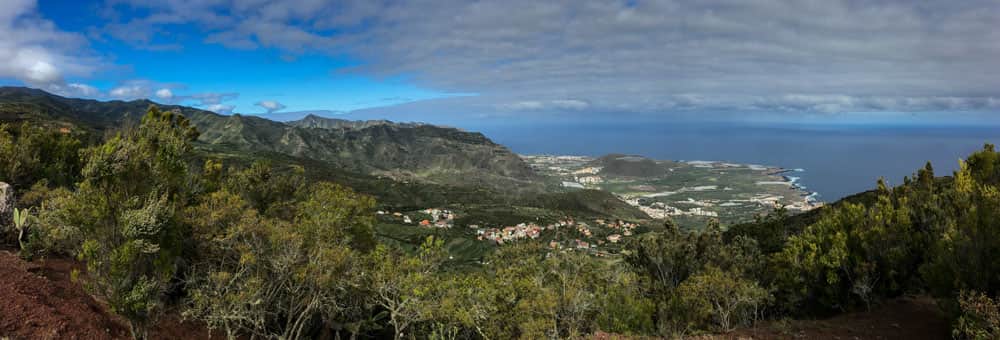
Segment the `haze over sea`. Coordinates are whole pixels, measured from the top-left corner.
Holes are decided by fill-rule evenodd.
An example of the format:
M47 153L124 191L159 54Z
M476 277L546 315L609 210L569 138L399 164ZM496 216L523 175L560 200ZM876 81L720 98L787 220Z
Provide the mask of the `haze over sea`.
M891 185L901 184L904 176L911 175L927 161L931 161L937 175L950 175L958 166L959 159L980 148L985 142L1000 143L1000 129L996 126L949 126L869 124L861 125L750 123L613 123L601 122L568 124L510 124L475 127L487 136L521 154L589 155L598 156L610 153L638 154L656 159L681 160L713 160L765 165L804 170L790 175L802 178L799 182L807 190L819 193L818 199L830 202L851 194L871 189L879 177L885 177Z

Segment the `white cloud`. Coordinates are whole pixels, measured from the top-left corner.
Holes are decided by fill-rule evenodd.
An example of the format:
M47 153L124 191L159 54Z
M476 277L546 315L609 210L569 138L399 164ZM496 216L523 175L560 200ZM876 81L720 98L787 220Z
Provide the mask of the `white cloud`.
M236 99L240 95L237 93L200 93L186 96L185 95L185 99L195 100L200 106L205 106L219 104L225 101Z
M175 97L173 93L170 89L166 88L162 88L162 89L157 90L155 94L157 98L165 100L171 100Z
M520 101L510 104L502 105L499 107L511 110L527 111L534 110L556 110L563 111L582 110L590 107L590 103L582 100L570 99L559 99L557 100L540 101L536 100Z
M221 114L232 114L233 109L234 111L235 106L231 105L219 104L214 104L205 106L206 110L215 112Z
M74 92L77 96L86 97L95 97L101 95L100 90L95 87L86 84L72 83L67 85L71 90L73 94Z
M276 101L270 100L265 100L256 103L255 105L264 108L268 113L272 113L281 110L287 107L286 106Z
M206 28L206 42L241 49L269 48L288 54L315 52L355 57L366 62L354 71L376 76L406 75L420 86L445 91L480 94L478 99L435 101L447 104L476 102L494 110L525 111L551 110L655 112L698 109L767 110L832 112L858 110L991 110L1000 96L1000 2L989 0L954 2L887 0L876 5L849 0L808 1L788 0L737 1L721 0L641 1L552 1L518 0L486 2L443 0L430 2L347 0L334 3L312 0L251 1L243 0L161 1L121 0L132 5L113 7L128 12L139 40L167 39L158 26L191 24Z
M53 91L65 91L73 89L65 81L66 76L84 76L93 71L98 63L97 59L81 52L87 51L85 39L81 35L61 31L51 22L40 17L34 0L5 0L0 3L0 77L14 78L29 85Z
M118 99L123 99L127 100L147 98L149 97L149 90L145 86L138 84L125 84L112 88L109 92L110 97Z

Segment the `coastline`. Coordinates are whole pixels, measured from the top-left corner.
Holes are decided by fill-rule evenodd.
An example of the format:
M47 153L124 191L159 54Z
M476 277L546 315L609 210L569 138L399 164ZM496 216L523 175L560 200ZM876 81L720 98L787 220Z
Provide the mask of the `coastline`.
M776 184L785 185L795 193L788 198L798 202L789 205L794 209L803 210L809 210L823 205L825 203L819 199L822 193L808 190L807 186L803 184L801 176L795 176L791 174L807 172L805 168L786 168L778 166L763 165L754 163L741 163L725 161L693 160L670 160L649 158L641 155L631 155L619 154L623 157L633 157L637 160L649 160L659 164L674 163L716 171L726 171L726 169L747 169L758 172L762 175L775 179L772 181L759 181L758 185ZM564 155L546 154L517 154L523 159L551 158L577 162L591 162L607 156ZM649 198L660 196L668 196L684 192L697 191L699 187L684 187L677 190L655 194L648 194L642 197ZM563 187L571 187L576 188L585 186L579 182L562 182Z

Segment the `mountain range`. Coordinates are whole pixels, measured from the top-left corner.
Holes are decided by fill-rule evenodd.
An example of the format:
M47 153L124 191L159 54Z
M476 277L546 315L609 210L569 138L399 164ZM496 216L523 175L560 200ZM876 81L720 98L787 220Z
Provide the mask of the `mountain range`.
M479 133L419 123L397 123L385 120L351 121L309 114L298 120L281 122L250 115L225 115L186 106L158 104L148 100L118 101L102 101L61 97L41 90L19 87L0 87L0 121L32 121L98 134L138 120L150 105L181 113L193 122L201 133L197 145L208 150L233 150L249 152L268 152L326 162L345 170L403 181L415 181L439 184L499 188L534 185L540 177L517 155Z

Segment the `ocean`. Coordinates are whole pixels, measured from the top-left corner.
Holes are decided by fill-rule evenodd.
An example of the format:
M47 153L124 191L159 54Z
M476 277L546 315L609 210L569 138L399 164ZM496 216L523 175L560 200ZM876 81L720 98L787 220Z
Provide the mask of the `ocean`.
M911 175L930 160L937 175L949 175L958 168L958 160L979 149L987 142L1000 143L1000 128L991 126L865 125L730 123L622 123L532 124L509 124L474 127L488 137L520 154L582 155L599 156L611 153L634 154L664 160L705 160L766 165L800 170L788 174L798 178L799 185L816 194L818 200L830 202L851 194L874 188L877 179L882 176L892 185L902 183L904 176Z

